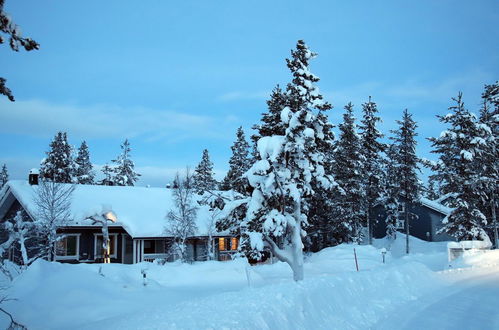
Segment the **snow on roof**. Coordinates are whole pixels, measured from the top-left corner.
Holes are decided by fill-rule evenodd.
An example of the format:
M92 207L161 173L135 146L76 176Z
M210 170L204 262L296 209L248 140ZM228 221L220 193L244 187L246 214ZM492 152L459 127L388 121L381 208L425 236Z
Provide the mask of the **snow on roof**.
M106 209L111 209L117 217L117 224L110 224L109 227L121 226L133 237L169 237L164 231L167 225L166 216L169 211L174 208L171 189L122 186L76 185L72 195L71 212L74 219L68 226L91 226L91 222L85 219L89 216ZM17 180L11 180L8 184L13 194L26 209L29 214L36 215L36 207L34 200L38 185L29 185L27 181ZM211 218L208 206L198 206L197 219L197 230L195 236L208 236L208 229Z
M435 201L422 197L420 198L421 202L423 205L428 207L443 214L444 215L448 215L451 213L452 209Z

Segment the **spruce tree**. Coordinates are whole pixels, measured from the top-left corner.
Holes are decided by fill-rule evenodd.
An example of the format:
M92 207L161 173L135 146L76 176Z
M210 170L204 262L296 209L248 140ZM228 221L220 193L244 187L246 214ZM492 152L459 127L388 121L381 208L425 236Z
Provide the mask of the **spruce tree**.
M257 134L253 135L252 138L253 141L258 141L258 139L264 136L280 135L284 135L284 126L281 121L281 112L287 104L287 96L280 87L278 84L272 91L270 98L267 102L268 112L262 114L261 123L253 126L253 129L257 131Z
M497 215L499 206L499 200L497 196L499 196L499 129L499 81L494 84L485 86L485 89L482 95L483 104L480 113L480 123L484 129L485 134L484 139L486 143L482 147L483 151L481 157L477 158L477 164L482 172L481 179L481 189L487 197L483 199L481 208L483 213L491 221L488 221L492 227L494 237L495 247L498 248L499 244L499 240Z
M203 150L202 158L200 162L197 166L193 178L193 184L197 194L202 194L207 191L215 190L217 184L215 178L214 180L213 164L210 160L209 154L207 149Z
M307 220L310 207L309 199L314 193L313 187L316 182L326 189L333 185L331 177L324 174L324 157L319 147L324 137L324 121L317 116L317 112L331 107L328 103L324 102L315 84L320 79L310 72L308 66L309 60L317 56L300 39L292 53L292 58L287 60L288 66L293 76L293 81L288 85L287 96L290 104L281 111L280 120L284 128L284 135L263 136L258 142L259 160L248 170L248 180L253 190L250 197L227 203L224 212L228 214L243 204L248 205L246 214L242 223L234 222L228 217L221 220L239 227L241 234L241 248L252 257L259 259L266 245L278 259L287 263L293 269L293 276L296 281L303 280L303 239L306 234Z
M370 96L368 101L362 105L363 111L363 118L361 122L361 140L363 159L364 157L363 165L364 190L366 195L364 208L365 218L364 224L367 228L368 234L368 243L372 244L373 219L371 219L372 209L377 204L384 193L383 182L383 161L382 154L387 147L379 141L384 135L378 130L377 125L382 119L376 115L378 112L376 103L372 102Z
M396 146L392 144L388 146L386 153L387 157L385 164L385 170L386 174L385 179L385 193L382 200L386 213L386 236L392 241L396 239L397 235L397 223L401 216L400 207L402 203L400 196L399 177L400 173L396 161Z
M483 228L488 222L479 207L484 192L480 189L481 179L481 171L477 164L476 157L480 158L483 151L484 137L484 126L479 124L475 115L465 109L462 99L462 93L459 93L457 98L453 98L456 104L450 107L451 113L444 116L438 116L441 122L450 126L447 130L443 131L439 137L429 139L432 143L433 148L432 152L439 155L439 159L433 168L436 177L442 182L441 189L444 194L451 193L454 197L452 202L453 210L444 220L444 227L440 230L461 240L483 239L489 240Z
M43 179L59 183L71 183L73 180L74 168L74 164L72 156L72 147L68 144L66 132L58 132L54 138L50 145L50 151L46 153L47 157L42 160L40 170L40 175Z
M88 147L85 140L83 141L80 146L78 150L77 156L75 160L75 177L76 183L81 184L94 184L95 174L93 170L93 166L90 160L89 152Z
M249 150L249 145L245 138L243 127L239 127L236 134L236 140L231 148L232 152L232 155L229 161L229 170L226 176L221 183L221 190L234 190L240 193L244 193L247 188L247 179L243 177L243 176L250 167Z
M409 208L420 203L421 193L422 187L418 177L419 165L419 159L416 155L416 147L417 143L415 139L417 135L416 130L417 126L410 113L405 108L402 120L396 120L400 128L390 131L395 135L390 138L393 142L390 154L390 159L394 168L394 172L391 176L391 183L394 189L394 195L403 206L403 214L406 237L406 253L409 253L409 239L410 219L415 219L416 215L409 212Z
M426 186L424 189L424 196L429 199L431 200L435 200L439 198L440 197L439 188L439 184L435 178L431 175L430 175Z
M140 174L136 173L134 167L135 167L134 163L131 159L131 151L130 144L126 138L121 147L122 151L120 155L116 159L111 161L114 163L113 171L113 175L114 174L112 179L113 185L122 186L134 186L135 182L138 181Z
M334 153L334 178L343 191L342 195L338 193L335 213L340 225L339 231L342 232L345 241L359 242L360 238L361 229L364 219L363 202L365 198L362 175L363 156L361 148L361 139L357 132L353 110L353 105L350 103L345 106L345 112L343 115L343 121L339 126L340 133L339 140Z
M9 178L8 172L6 164L3 164L0 174L0 189L8 182Z
M101 170L104 176L104 177L99 183L99 185L107 185L109 186L114 184L113 181L113 171L114 173L113 167L109 166L110 165L106 163L102 168Z

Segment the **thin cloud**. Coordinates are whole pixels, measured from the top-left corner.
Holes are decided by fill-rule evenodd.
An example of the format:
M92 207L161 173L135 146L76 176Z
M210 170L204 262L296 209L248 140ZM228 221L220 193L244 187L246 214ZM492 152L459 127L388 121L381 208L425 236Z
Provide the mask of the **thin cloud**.
M52 136L56 130L64 129L77 138L84 138L135 137L142 136L149 138L184 136L196 137L211 136L212 128L216 126L217 118L189 114L168 110L159 110L140 107L129 108L110 105L79 106L75 105L56 104L38 100L18 101L13 103L0 99L0 119L1 125L0 132L4 133L19 134L46 138Z
M231 102L243 100L265 100L271 94L267 91L254 92L236 91L232 91L234 92L229 92L221 95L217 97L217 100L223 102Z

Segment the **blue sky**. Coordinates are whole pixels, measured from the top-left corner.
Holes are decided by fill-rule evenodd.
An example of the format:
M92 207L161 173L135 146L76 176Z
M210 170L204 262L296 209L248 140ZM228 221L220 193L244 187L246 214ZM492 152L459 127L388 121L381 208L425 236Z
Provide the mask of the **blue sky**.
M1 76L6 78L17 99L14 104L0 98L0 163L7 163L12 178L24 178L30 168L37 167L57 130L67 130L70 142L78 147L82 139L87 139L94 164L101 165L116 157L125 138L129 138L137 168L143 175L140 185L164 186L177 170L197 165L204 147L209 150L219 177L226 169L237 126L243 126L247 134L266 109L265 101L276 83L284 85L291 79L284 60L299 39L303 39L320 56L311 63L311 70L321 78L318 86L334 108L330 114L331 121L338 125L345 104L352 100L358 112L370 94L377 103L384 121L382 128L385 133L394 127L404 108L408 108L419 124L419 154L431 158L426 137L438 135L442 129L434 115L445 113L457 91L463 91L465 103L470 110L477 110L483 85L499 79L499 1L215 1L96 1L71 1L7 0L5 8L26 35L41 43L40 51L14 53L5 45L0 46Z

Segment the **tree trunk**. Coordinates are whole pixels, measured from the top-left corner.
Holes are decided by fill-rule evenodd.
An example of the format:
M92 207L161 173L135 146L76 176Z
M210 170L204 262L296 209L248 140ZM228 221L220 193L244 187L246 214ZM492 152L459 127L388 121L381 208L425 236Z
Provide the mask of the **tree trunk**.
M499 245L498 228L496 210L495 200L495 196L494 192L493 192L491 200L491 208L492 220L494 231L494 237L495 249L499 249Z
M409 225L408 208L408 204L406 201L404 204L404 212L406 231L406 254L409 254Z

